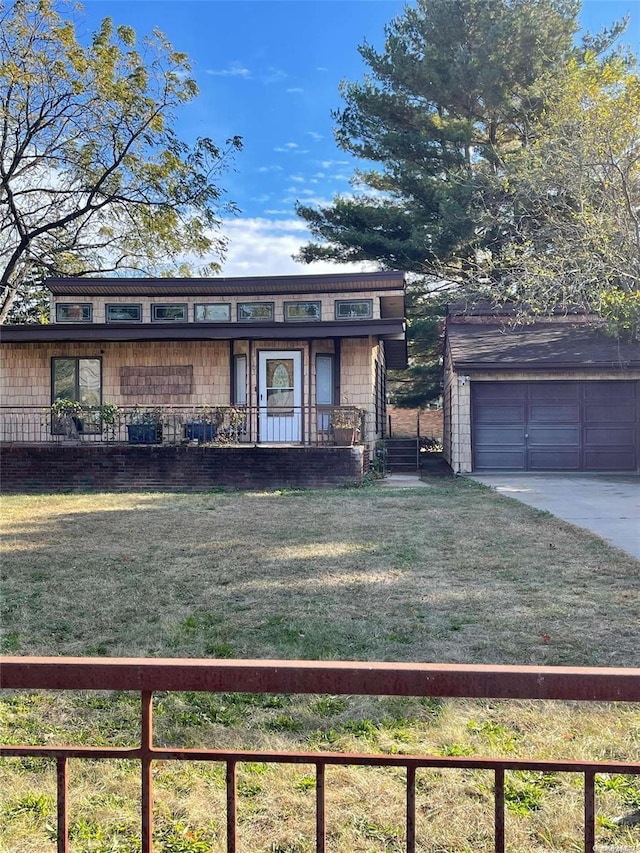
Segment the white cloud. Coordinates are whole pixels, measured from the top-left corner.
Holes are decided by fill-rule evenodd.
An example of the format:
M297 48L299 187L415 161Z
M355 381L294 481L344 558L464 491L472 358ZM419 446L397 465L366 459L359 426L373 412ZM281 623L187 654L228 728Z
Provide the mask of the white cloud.
M298 183L303 183L305 182L305 178L301 175L296 174L294 175L290 175L289 178L290 181Z
M293 87L291 88L287 88L286 91L288 93L292 93L299 94L304 93L304 89L300 87Z
M375 265L370 263L346 264L337 264L321 261L310 264L303 264L293 260L292 256L311 238L303 221L293 218L274 220L263 218L229 220L223 223L222 232L230 238L227 258L223 265L222 276L260 276L298 274L303 275L342 272L357 272L375 270Z
M325 160L320 162L320 164L323 169L330 169L335 166L348 165L349 161L345 160Z
M257 172L260 173L279 172L284 170L283 166L273 164L268 166L262 166L257 169Z
M319 141L323 139L324 137L323 135L317 132L313 131L308 131L307 134L309 136L315 141Z
M329 69L327 67L321 66L317 66L315 70L318 71L323 72L327 72Z
M238 62L232 62L227 68L216 70L207 68L206 73L213 76L234 77L240 77L248 80L252 76L250 70Z

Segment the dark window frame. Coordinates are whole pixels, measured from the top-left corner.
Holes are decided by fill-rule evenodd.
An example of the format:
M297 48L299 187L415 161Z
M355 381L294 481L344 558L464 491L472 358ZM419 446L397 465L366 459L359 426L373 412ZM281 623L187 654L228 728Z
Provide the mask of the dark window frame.
M349 299L348 300L340 299L334 301L334 315L336 320L347 320L370 319L373 317L373 299L369 298ZM359 314L356 316L350 316L340 315L339 310L340 306L354 303L367 304L369 310L367 315Z
M143 321L143 308L142 303L109 303L105 305L105 323L139 323ZM140 316L136 319L111 319L109 316L109 311L113 308L137 308Z
M275 303L272 301L252 301L248 302L237 302L237 321L241 323L248 322L270 322L274 321L275 315ZM241 318L240 313L242 308L249 305L262 306L267 306L270 308L271 316L267 318L263 317L249 317Z
M88 303L66 302L62 303L58 302L55 306L55 323L75 323L92 322L93 318L93 303ZM79 308L83 311L88 308L89 310L89 314L88 318L82 317L78 319L60 318L59 313L59 308L71 308L69 307Z
M207 322L231 322L231 303L195 303L194 306L193 316L194 322L200 323ZM197 316L197 310L200 306L205 308L211 306L227 308L227 318L223 320L217 320L199 319Z
M321 300L301 300L299 301L285 301L283 310L285 322L309 322L320 321L322 316L322 304ZM287 312L290 306L300 306L302 305L314 305L318 307L318 312L317 316L297 317L289 317Z
M151 303L151 323L157 323L184 322L188 322L188 303ZM181 308L183 312L183 316L179 319L174 318L158 318L156 315L157 309L165 309L167 308Z
M50 360L50 399L52 404L56 402L56 399L64 399L55 397L55 369L54 365L56 361L71 361L75 362L75 384L73 401L79 401L80 394L79 381L80 372L78 363L84 360L98 361L99 365L99 399L98 406L102 405L103 399L103 358L99 355L94 356L52 356ZM87 434L99 434L102 430L102 426L98 417L92 428L85 428L92 425L86 423L81 431ZM65 434L56 418L52 414L51 421L51 433L55 435Z

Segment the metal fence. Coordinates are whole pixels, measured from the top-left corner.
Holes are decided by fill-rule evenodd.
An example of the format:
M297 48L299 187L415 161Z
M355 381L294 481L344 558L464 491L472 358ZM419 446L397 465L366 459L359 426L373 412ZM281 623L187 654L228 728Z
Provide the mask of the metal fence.
M76 442L85 443L173 444L208 443L219 445L245 443L286 443L310 445L360 444L364 438L365 413L353 406L270 406L260 407L238 406L80 406L75 404L65 412L34 406L0 406L0 441L12 443Z
M640 702L640 669L617 669L381 663L239 660L145 659L16 658L0 658L1 687L7 689L96 690L138 691L141 695L141 739L138 747L0 746L0 755L15 757L48 757L57 763L57 853L69 853L68 762L73 758L90 760L131 759L141 762L141 802L142 853L153 852L153 761L198 761L221 762L226 765L227 852L237 852L237 766L243 762L256 762L313 765L316 773L316 818L315 845L318 853L326 852L326 767L334 765L351 765L406 768L406 851L416 853L416 771L421 768L484 769L494 772L495 853L505 853L505 771L520 770L582 774L584 781L584 853L595 853L595 779L597 774L640 774L640 762L602 761L552 761L460 756L386 755L301 752L237 751L206 749L169 749L153 746L153 693L157 691L191 691L297 694L385 695L517 699L546 699L615 702Z

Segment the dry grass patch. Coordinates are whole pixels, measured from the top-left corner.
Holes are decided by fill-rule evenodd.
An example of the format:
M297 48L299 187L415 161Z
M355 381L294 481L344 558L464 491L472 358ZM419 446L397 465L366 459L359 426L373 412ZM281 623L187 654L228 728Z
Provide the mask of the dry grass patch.
M0 640L5 653L32 654L349 659L640 666L637 629L640 613L639 563L587 533L468 481L436 481L430 489L259 493L77 495L7 498L2 501L4 546L1 569ZM211 696L194 694L156 696L156 741L165 745L557 758L639 759L640 719L637 707L346 697ZM0 741L133 744L138 736L137 696L15 694L0 703ZM246 764L240 771L240 849L270 853L305 853L312 850L315 784L311 768ZM400 771L329 768L329 851L392 851L404 849L404 788ZM156 766L158 850L168 853L224 851L224 774L220 765L166 763ZM419 851L489 851L492 846L492 780L486 772L429 770L418 772ZM136 773L126 761L92 765L72 763L72 832L74 853L132 853L139 849ZM509 849L521 853L579 849L582 788L573 776L511 773L507 780ZM54 851L55 781L50 764L40 761L5 761L0 770L0 852ZM601 778L598 783L598 843L640 847L639 828L617 829L610 819L640 805L640 783L634 779Z

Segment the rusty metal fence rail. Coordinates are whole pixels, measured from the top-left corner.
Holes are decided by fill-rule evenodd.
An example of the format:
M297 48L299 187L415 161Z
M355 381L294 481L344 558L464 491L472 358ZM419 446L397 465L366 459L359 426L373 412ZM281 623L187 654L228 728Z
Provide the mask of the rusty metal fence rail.
M617 702L640 702L640 669L619 669L342 662L276 661L216 661L184 659L28 658L0 657L0 687L4 689L90 690L136 691L141 694L141 739L138 747L0 746L1 757L48 757L57 761L57 853L69 853L68 762L72 757L89 760L132 759L141 762L141 805L142 853L153 853L153 788L152 769L154 761L222 761L226 766L227 852L237 852L237 799L236 770L239 762L251 762L308 764L316 767L316 851L326 851L325 770L330 765L351 765L406 768L406 851L416 853L416 770L423 768L485 769L494 773L495 853L505 853L505 772L515 770L580 773L584 779L584 853L595 853L595 780L597 773L640 774L640 762L550 761L520 759L296 752L234 751L207 749L169 749L153 746L153 692L186 691L299 694L386 695L509 699L542 699Z

